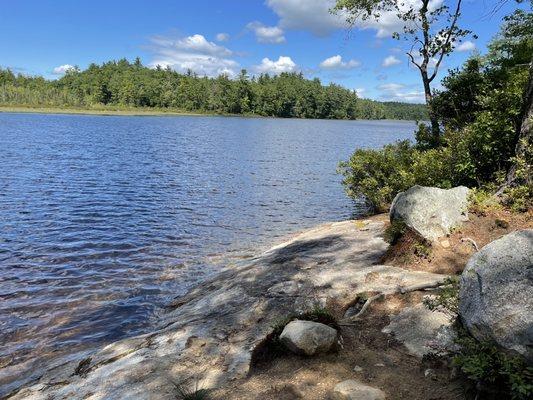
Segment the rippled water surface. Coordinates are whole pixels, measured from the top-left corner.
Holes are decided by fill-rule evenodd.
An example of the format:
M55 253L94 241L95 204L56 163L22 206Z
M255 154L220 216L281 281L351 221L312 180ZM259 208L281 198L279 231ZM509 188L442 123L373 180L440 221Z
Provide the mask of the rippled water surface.
M356 147L378 147L393 140L411 138L415 123L391 121L331 121L195 117L113 117L25 114L0 114L0 369L0 386L6 388L16 386L15 378L26 378L54 356L71 354L114 340L146 331L154 321L159 307L220 267L256 253L274 243L279 236L329 220L342 220L358 212L358 208L346 198L335 171L338 161L347 158Z

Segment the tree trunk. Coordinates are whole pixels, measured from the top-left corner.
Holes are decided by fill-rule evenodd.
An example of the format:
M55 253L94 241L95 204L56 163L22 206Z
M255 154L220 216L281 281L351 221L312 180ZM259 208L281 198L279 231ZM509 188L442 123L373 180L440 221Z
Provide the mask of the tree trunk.
M524 99L521 113L522 117L521 123L516 135L515 142L515 157L520 158L526 157L527 147L533 145L533 58L529 68L529 77L527 86L524 95ZM501 195L506 188L521 184L531 184L532 176L531 170L526 172L527 176L518 183L516 174L517 170L517 165L515 161L509 169L504 183L497 193L497 195Z
M421 74L422 75L423 85L424 86L425 98L429 116L431 128L432 140L432 145L436 147L440 144L440 129L437 116L433 111L431 103L433 98L430 85L430 81L426 73L423 70Z

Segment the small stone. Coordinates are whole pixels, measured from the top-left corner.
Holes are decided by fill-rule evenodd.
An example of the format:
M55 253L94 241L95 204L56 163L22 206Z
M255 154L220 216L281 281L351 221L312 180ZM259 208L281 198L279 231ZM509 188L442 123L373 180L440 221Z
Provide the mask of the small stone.
M444 248L449 248L450 246L450 244L449 240L444 240L440 242L441 246Z
M353 371L356 372L362 372L363 370L363 368L357 365L355 367L354 365Z
M426 369L424 372L424 376L429 379L434 380L438 379L437 378L437 376L435 370L431 369Z
M376 363L375 366L378 367L385 367L385 364L383 363Z
M330 397L334 400L385 400L386 396L384 392L379 389L366 385L358 381L354 380L346 380L336 385L333 390Z
M286 325L280 336L281 342L291 351L297 354L301 354L311 356L319 353L323 353L329 351L333 347L337 340L337 331L327 325L311 321L295 320Z

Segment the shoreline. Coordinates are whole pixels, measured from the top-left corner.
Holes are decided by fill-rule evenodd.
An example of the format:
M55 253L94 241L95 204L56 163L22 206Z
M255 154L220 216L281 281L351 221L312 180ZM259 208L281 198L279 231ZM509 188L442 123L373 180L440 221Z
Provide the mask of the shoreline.
M233 268L224 269L171 302L158 324L151 332L120 340L95 349L85 356L79 355L64 363L50 364L43 367L44 373L35 379L21 380L12 387L6 381L7 397L15 399L66 399L76 392L80 398L97 392L104 397L135 397L142 393L141 398L165 398L172 389L170 377L175 381L199 378L210 389L221 388L234 380L245 379L255 364L255 351L270 333L274 324L297 310L311 309L317 305L326 306L327 299L336 299L344 310L363 293L374 290L389 294L396 293L401 288L409 288L422 282L440 283L447 275L415 271L382 265L378 263L388 247L382 236L384 228L384 214L365 219L323 223L282 238L267 250ZM387 280L377 285L366 278L368 274L388 276ZM126 378L131 375L136 376L135 383Z
M174 109L140 108L127 108L123 109L117 108L93 108L43 107L8 106L0 105L0 114L5 113L41 114L50 115L58 114L61 115L77 115L100 116L141 116L164 117L189 116L202 117L217 117L240 118L265 119L300 120L321 121L344 121L348 122L367 121L379 121L384 122L389 121L411 123L417 120L399 119L330 119L308 118L287 118L271 116L265 116L254 114L229 114L219 113L186 111Z
M93 109L87 108L77 108L45 107L4 106L0 106L0 113L17 113L40 114L55 114L78 115L116 116L230 116L232 115L183 111L177 110L147 109L139 108L113 109L97 108Z

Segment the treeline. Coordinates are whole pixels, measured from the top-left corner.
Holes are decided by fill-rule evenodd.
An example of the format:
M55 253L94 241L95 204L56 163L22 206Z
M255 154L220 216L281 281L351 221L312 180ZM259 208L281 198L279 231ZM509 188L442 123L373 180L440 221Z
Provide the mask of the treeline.
M85 70L72 69L57 81L14 73L8 69L0 69L0 105L39 107L62 107L93 108L101 106L154 108L227 114L239 114L281 117L334 119L394 119L427 120L426 106L420 104L386 103L358 98L355 92L335 84L323 85L318 78L311 80L305 79L301 73L283 73L278 76L262 75L250 78L244 69L235 80L223 75L216 78L200 77L191 72L181 74L169 68L150 68L143 66L138 58L133 63L124 59L105 63L101 65L92 64Z

